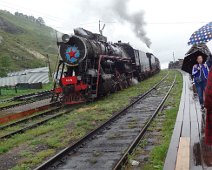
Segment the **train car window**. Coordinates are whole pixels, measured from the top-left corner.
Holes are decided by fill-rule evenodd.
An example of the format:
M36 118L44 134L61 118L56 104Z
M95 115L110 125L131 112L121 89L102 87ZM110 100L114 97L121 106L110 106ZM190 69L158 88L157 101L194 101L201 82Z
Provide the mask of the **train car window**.
M151 63L154 64L156 63L155 58L155 56L153 55L151 55Z
M139 52L138 50L134 50L135 58L135 60L136 66L140 66Z
M148 58L150 70L154 69L152 67L151 57L152 59L151 55L153 54L149 53L146 53L146 54Z

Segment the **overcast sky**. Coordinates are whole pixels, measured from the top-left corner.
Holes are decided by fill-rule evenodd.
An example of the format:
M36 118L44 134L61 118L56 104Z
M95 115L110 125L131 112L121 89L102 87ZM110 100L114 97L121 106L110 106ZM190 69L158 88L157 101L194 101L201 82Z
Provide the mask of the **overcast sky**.
M121 9L123 4L126 4L126 12L129 16L131 15L143 13L143 19L145 22L144 28L147 36L151 40L152 44L150 46L153 52L160 60L163 68L167 67L169 61L173 59L173 51L175 56L175 59L182 58L189 48L187 43L192 33L206 23L212 21L212 0L133 0L58 0L60 1L52 0L0 0L0 9L4 9L13 13L17 11L28 15L32 15L36 17L40 16L44 18L46 24L64 33L73 33L73 28L80 27L90 30L94 32L98 32L98 21L99 19L106 24L103 34L107 36L109 41L115 42L119 40L123 42L129 42L136 48L144 49L147 46L135 35L132 24L126 20L121 16L117 14L114 8L114 2L118 2ZM212 44L211 42L207 44L211 50L212 48Z

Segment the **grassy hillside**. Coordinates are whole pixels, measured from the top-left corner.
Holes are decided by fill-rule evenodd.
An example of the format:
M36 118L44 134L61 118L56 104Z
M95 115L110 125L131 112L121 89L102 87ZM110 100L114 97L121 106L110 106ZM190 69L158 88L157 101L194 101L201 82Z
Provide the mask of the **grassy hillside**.
M53 67L56 59L57 53L57 48L56 44L55 31L51 28L29 20L25 18L20 16L16 16L8 12L0 10L0 76L5 76L9 72L28 68L32 68L46 66L46 62L47 60L46 55L48 54L51 62L51 66Z

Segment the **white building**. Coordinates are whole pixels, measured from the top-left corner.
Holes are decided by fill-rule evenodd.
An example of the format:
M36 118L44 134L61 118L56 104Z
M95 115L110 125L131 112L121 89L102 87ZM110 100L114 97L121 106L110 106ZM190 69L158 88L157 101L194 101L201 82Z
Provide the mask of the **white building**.
M47 67L43 67L41 68L29 69L21 71L9 73L7 75L9 76L0 78L0 87L10 86L14 86L18 84L19 83L26 83L30 84L34 83L38 83L40 82L44 84L49 82L49 68Z

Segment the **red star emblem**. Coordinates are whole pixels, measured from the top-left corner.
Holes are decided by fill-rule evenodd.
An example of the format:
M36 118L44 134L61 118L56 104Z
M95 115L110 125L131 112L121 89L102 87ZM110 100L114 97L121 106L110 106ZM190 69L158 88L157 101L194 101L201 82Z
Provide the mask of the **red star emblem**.
M77 58L75 57L76 51L72 51L72 48L69 53L68 51L68 53L71 59L72 58Z

